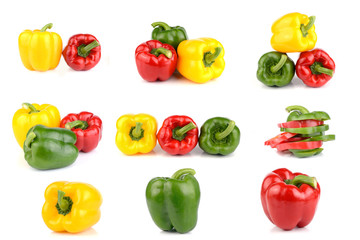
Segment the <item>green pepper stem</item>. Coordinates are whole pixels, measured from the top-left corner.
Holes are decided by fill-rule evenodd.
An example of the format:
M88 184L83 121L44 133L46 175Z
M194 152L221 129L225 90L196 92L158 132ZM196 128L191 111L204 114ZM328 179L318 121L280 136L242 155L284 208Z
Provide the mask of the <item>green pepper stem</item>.
M276 73L277 72L283 67L286 62L288 57L287 56L286 54L282 54L282 55L279 62L274 66L271 67L270 70L272 73Z
M85 121L77 120L75 121L66 123L65 126L65 128L70 130L74 128L79 129L86 130L88 127L89 126L87 122Z
M303 37L306 37L308 34L308 32L313 25L314 25L316 18L315 16L310 16L309 19L309 23L307 25L301 24L301 27L300 28L302 32Z
M154 27L161 26L163 28L165 29L163 30L171 30L171 27L167 24L163 22L155 22L151 24L152 26L152 27L156 28Z
M29 114L39 112L41 112L35 108L36 107L29 103L23 103L22 106L24 109L29 110L30 110Z
M196 125L192 122L190 122L190 123L175 131L175 134L179 137L180 137L184 135L189 131L196 128Z
M315 190L317 187L317 181L315 177L311 177L303 175L299 175L291 179L287 179L286 178L285 183L290 185L294 185L298 187L299 187L303 184L307 184L314 188Z
M162 47L158 47L160 48L153 48L150 53L156 56L157 57L161 54L165 55L166 57L170 59L172 57L172 53L171 50L166 49Z
M83 45L85 44L79 46L78 49L78 55L82 57L86 57L85 58L89 55L91 50L96 47L100 46L99 42L95 40L94 41L87 45Z
M171 178L176 179L178 179L179 180L183 175L188 174L195 175L196 173L194 169L188 168L183 168L185 169L181 169L177 171L173 174Z
M141 129L142 131L142 127L143 123L139 122L136 122L136 126L135 127L132 131L131 133L135 138L139 138L141 136L142 132Z
M333 70L326 68L325 68L320 65L316 65L314 68L315 71L321 73L328 75L332 77L333 75Z
M26 139L24 143L25 146L29 148L30 146L30 145L37 136L36 135L34 132L29 132L27 135Z
M48 23L50 24L46 24L40 31L40 32L44 32L48 29L50 29L54 26L53 25L52 23Z
M215 134L215 136L216 140L220 140L219 141L227 137L233 130L235 126L235 122L231 120L230 122L229 120L229 123L227 127L223 132L219 132Z
M309 113L309 110L302 106L298 105L291 105L293 106L288 106L286 109L287 112L296 111L298 111L302 113L303 114Z
M206 54L204 59L205 63L211 65L220 54L222 50L222 48L220 47L216 47L214 53L210 53Z

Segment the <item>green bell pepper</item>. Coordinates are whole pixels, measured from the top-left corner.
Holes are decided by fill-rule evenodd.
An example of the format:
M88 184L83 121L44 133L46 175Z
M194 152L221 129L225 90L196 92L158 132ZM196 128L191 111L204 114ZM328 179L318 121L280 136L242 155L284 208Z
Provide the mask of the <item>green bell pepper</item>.
M227 155L235 151L235 150L239 144L240 140L240 132L239 128L235 124L235 122L223 117L216 117L207 120L202 126L200 135L199 140L199 145L201 149L207 153L212 154L216 154Z
M173 27L171 27L167 24L163 22L155 22L151 24L154 29L152 32L152 38L153 40L157 40L163 43L169 44L171 45L177 50L178 45L183 41L188 39L187 33L186 32L184 28L179 26Z
M52 128L46 127L42 125L36 125L29 130L23 147L25 159L31 167L42 170L61 168L70 165L75 161L78 156L78 150L75 144L77 139L75 133L70 130L63 128Z
M306 120L311 119L323 121L328 120L330 120L330 116L325 112L321 111L316 111L310 112L304 107L297 105L293 105L286 108L286 110L290 113L287 119L287 121L302 120Z
M294 154L294 156L301 158L310 157L318 154L322 152L323 150L323 148L315 148L317 149L304 150L294 149L290 149L288 150Z
M176 231L180 233L186 233L195 228L197 221L197 215L200 198L200 188L195 176L194 178L195 170L186 168L186 169L177 170L171 178L163 177L158 177L151 180L148 184L146 190L146 199L148 208L151 216L156 225L161 229L165 231Z
M272 86L281 87L289 84L293 78L295 73L295 65L293 61L286 55L288 54L272 51L274 52L269 52L265 54L259 59L258 64L257 77L259 81L268 86Z

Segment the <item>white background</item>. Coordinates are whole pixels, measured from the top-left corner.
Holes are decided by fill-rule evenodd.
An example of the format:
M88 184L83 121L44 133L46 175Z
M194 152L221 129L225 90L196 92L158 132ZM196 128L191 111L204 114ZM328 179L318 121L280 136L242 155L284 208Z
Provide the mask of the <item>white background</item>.
M125 1L40 1L6 1L1 4L1 83L0 94L2 106L0 121L1 131L0 144L1 148L0 239L47 238L149 239L324 239L330 237L354 239L358 231L359 200L358 181L359 154L357 121L359 117L358 104L360 83L358 78L359 26L357 1L196 1ZM103 138L96 150L86 154L81 153L74 165L61 169L46 171L38 171L28 166L13 135L11 124L13 115L23 102L48 103L57 106L62 116L86 110L101 116L104 125ZM203 153L198 147L185 156L169 156L158 145L150 155L125 156L115 146L116 121L122 114L142 112L154 115L160 126L166 117L176 114L189 115L200 127L209 117L222 116L235 120L241 131L241 142L236 152L226 157L212 156ZM326 50L336 62L336 75L323 87L316 89L306 87L296 76L290 85L282 88L268 88L256 79L257 62L261 55L270 50L271 24L284 14L294 11L316 16L317 47ZM134 49L141 43L150 39L152 28L150 24L155 21L165 21L171 26L180 25L186 28L189 38L211 37L220 41L225 49L226 68L221 77L202 85L195 84L176 75L166 82L148 83L140 78L134 60ZM260 184L267 173L281 167L315 176L323 189L315 218L306 228L285 232L272 225L263 212L260 200ZM63 59L55 70L42 73L29 71L23 67L18 53L17 38L24 29L38 29L50 22L54 24L53 30L62 36L64 46L72 35L79 33L90 33L98 38L102 47L102 59L96 67L86 72L75 72L68 67ZM197 226L191 233L183 234L161 232L152 221L145 202L145 188L151 177L170 176L177 170L185 167L195 168L202 192ZM102 216L98 224L86 232L75 235L54 233L44 225L41 215L44 189L51 183L60 180L87 182L99 189L103 196ZM316 157L301 159L279 154L273 149L264 146L264 141L278 134L277 123L286 121L285 107L295 104L303 105L311 111L320 110L328 112L331 117L329 133L336 133L336 141L324 143L324 152ZM295 54L288 54L296 62L299 55Z

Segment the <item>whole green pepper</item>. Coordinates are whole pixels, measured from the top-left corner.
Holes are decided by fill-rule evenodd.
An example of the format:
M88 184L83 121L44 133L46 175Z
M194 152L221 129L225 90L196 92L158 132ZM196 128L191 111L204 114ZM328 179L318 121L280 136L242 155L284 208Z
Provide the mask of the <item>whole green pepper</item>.
M163 22L155 22L151 24L154 29L152 32L152 38L153 40L157 40L163 43L169 44L171 45L177 50L178 45L183 41L188 39L187 33L186 32L184 28L179 26L171 27L167 24Z
M200 188L195 176L194 178L195 170L186 168L186 169L177 170L171 178L163 177L158 177L151 180L148 184L146 190L146 199L148 208L151 216L156 225L161 229L165 231L176 231L180 233L185 233L191 231L196 226L197 220L197 215L200 198Z
M75 161L78 156L78 150L75 144L77 139L75 133L70 130L63 128L52 128L46 127L42 125L36 125L29 130L23 147L25 159L31 167L42 170L61 168L70 165Z
M269 52L265 54L259 59L258 64L257 77L259 81L268 86L272 86L281 87L289 84L293 78L295 73L295 67L294 62L286 55L288 54L272 51L274 52Z
M201 149L210 154L216 154L227 155L235 151L235 150L239 144L240 140L240 132L239 128L235 124L235 122L223 117L216 117L207 120L202 126L200 135L199 140L199 145Z
M321 121L330 120L330 116L325 112L321 111L316 111L310 112L304 107L297 105L293 105L286 108L286 110L290 113L287 119L287 121L304 120L312 119Z

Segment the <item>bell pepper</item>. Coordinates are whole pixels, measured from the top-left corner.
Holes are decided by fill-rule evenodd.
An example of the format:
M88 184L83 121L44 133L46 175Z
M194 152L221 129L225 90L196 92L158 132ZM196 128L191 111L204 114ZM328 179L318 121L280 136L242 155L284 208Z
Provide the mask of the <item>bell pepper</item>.
M317 40L317 36L315 32L315 16L311 16L309 17L306 15L298 13L289 13L280 18L274 22L271 30L273 34L271 41L271 46L277 51L286 53L291 52L301 52L310 50L314 48Z
M127 155L133 155L139 153L147 153L153 150L156 145L156 139L157 123L155 118L150 115L146 114L139 114L135 115L131 114L127 114L122 116L117 120L117 125L116 144L120 151Z
M189 39L188 38L185 28L181 27L182 26L171 27L167 24L163 22L155 22L151 24L154 29L152 32L152 38L153 40L157 40L163 43L169 44L173 46L176 51L178 46L182 41Z
M313 87L320 87L324 85L332 78L335 71L335 63L331 57L324 51L320 49L316 49L306 52L302 52L296 64L296 73L299 78L308 86Z
M311 134L315 133L322 132L329 130L329 125L325 124L323 125L318 126L314 127L310 127L296 128L281 128L281 131L286 132L301 134Z
M135 54L135 58L138 71L141 77L146 81L153 82L157 80L164 81L170 78L174 72L176 68L177 60L177 55L175 50L172 46L168 44L164 44L159 41L155 40L151 40L141 44L136 48Z
M295 65L293 61L284 53L276 52L268 52L261 57L258 63L257 78L259 81L268 86L272 86L281 87L289 84L293 78L295 73Z
M313 127L321 125L325 124L324 123L324 121L315 120L311 119L307 120L305 120L291 121L283 123L278 124L278 127L283 128L294 128L309 127Z
M286 108L287 112L289 112L290 113L287 119L288 123L290 121L309 120L317 120L321 121L330 120L330 117L326 112L320 111L309 112L305 107L297 105L293 105Z
M190 152L197 145L198 141L198 128L194 121L190 117L186 116L181 116L175 115L165 119L162 126L159 130L157 136L158 141L162 149L168 153L174 155L183 155Z
M49 104L43 104L41 105L37 104L23 103L22 108L16 111L13 117L12 121L13 131L18 144L22 147L26 138L27 133L31 127L36 126L34 125L40 124L49 127L60 127L60 113L56 107Z
M277 146L279 144L288 140L297 135L297 133L294 133L284 132L270 139L265 142L265 145L269 145L273 148Z
M225 67L224 54L224 49L221 43L214 39L210 38L198 38L200 39L188 40L182 41L179 45L177 50L178 56L177 70L186 78L197 83L203 83L207 82L212 79L218 78L223 72Z
M52 28L53 24L49 23L40 30L33 30L35 31L27 30L23 31L19 36L18 41L20 56L23 64L28 70L45 71L55 69L58 65L61 57L62 47L62 39L57 33L53 32L47 32L46 30Z
M310 177L304 174L298 173L293 173L287 169L282 168L274 171L267 175L263 181L261 189L261 200L264 212L270 221L278 227L284 230L290 230L296 227L302 228L306 226L310 223L314 216L320 196L320 186L315 177Z
M293 155L299 158L304 158L314 156L320 154L323 150L323 148L316 148L314 149L307 150L295 149L288 149Z
M75 145L79 151L85 152L89 152L96 148L102 136L102 120L97 116L92 113L88 112L81 112L78 114L73 113L69 114L62 119L60 123L60 127L68 129L72 131L76 134L77 139Z
M101 48L100 44L96 38L92 35L88 34L79 34L72 36L69 40L67 45L62 52L64 59L68 65L70 67L74 70L79 71L85 71L90 69L96 66L100 60L101 56Z
M323 143L322 141L318 141L304 142L300 141L302 142L291 142L281 143L277 145L276 146L277 150L280 151L284 151L290 149L302 149L300 150L311 149L319 148L321 147Z
M47 187L45 191L45 202L42 209L42 218L49 229L56 232L61 232L78 233L88 229L97 223L100 219L101 214L100 211L100 207L102 203L102 197L99 191L92 185L84 183L60 181L62 182L54 182Z
M68 166L74 163L78 156L78 150L75 145L76 139L76 135L71 131L67 129L59 128L49 128L42 125L36 125L30 129L24 142L24 147L23 147L25 159L31 167L42 170L61 168Z
M195 170L186 168L186 169L177 170L171 178L161 177L153 178L148 184L146 190L146 199L148 208L151 216L155 224L161 229L165 231L176 231L180 233L187 233L195 228L197 221L197 216L200 199L200 188L195 176L194 178Z
M209 154L216 154L227 155L235 151L239 144L240 140L240 132L239 128L235 124L235 122L229 119L221 117L216 117L207 120L202 126L200 135L199 140L199 145L202 150Z

